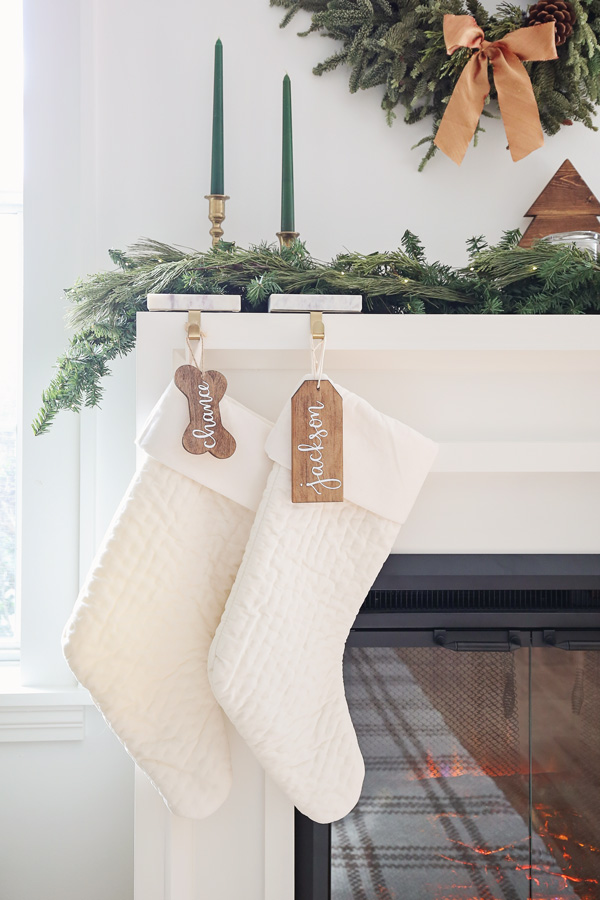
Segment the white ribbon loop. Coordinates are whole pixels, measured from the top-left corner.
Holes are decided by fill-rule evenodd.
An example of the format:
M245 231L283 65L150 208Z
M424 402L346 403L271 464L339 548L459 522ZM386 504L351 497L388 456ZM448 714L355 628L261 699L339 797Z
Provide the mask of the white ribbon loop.
M317 339L311 338L311 360L312 378L317 381L317 388L319 390L323 373L325 352L326 337Z

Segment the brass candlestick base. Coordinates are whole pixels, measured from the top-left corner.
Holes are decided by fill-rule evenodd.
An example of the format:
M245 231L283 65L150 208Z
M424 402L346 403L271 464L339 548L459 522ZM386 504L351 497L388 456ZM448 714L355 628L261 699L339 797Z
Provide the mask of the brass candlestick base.
M225 201L231 197L220 194L212 194L204 196L209 202L209 209L208 216L212 224L210 231L212 238L212 247L216 246L223 236L224 232L221 226L225 218Z
M292 231L283 231L276 233L280 243L280 248L287 247L291 246L294 241L299 237L299 233Z

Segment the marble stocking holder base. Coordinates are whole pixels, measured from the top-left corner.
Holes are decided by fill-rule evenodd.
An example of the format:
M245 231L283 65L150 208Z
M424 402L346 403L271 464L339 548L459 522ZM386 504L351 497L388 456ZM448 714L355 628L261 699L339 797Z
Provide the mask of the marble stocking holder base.
M317 311L329 313L360 313L362 309L362 296L358 295L292 294L274 294L269 297L268 312L294 312ZM180 311L199 310L209 312L241 312L241 297L237 295L149 294L147 298L148 311Z
M209 312L241 312L241 297L237 295L229 295L219 294L215 295L179 294L148 294L147 299L148 311L184 311L197 310Z
M360 313L362 309L362 295L290 294L272 294L269 299L268 312L300 312L309 311L333 313Z

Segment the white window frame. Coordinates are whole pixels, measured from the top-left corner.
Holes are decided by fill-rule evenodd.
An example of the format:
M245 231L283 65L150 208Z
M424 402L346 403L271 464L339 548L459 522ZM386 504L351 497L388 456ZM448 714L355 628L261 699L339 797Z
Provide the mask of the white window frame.
M64 288L75 282L85 269L85 236L93 221L90 165L93 161L91 130L93 112L85 100L90 94L93 61L82 45L91 38L91 7L79 0L23 0L25 64L25 171L23 201L24 290L23 331L22 414L17 452L20 458L18 535L20 580L21 642L20 660L0 666L0 740L77 740L83 737L83 707L91 702L87 692L78 687L64 660L61 649L61 632L75 602L79 584L80 522L80 420L76 414L61 413L47 435L34 437L31 424L40 407L42 392L53 375L55 362L66 346Z
M22 194L15 192L0 192L0 215L11 215L20 219L22 228L23 201ZM16 639L10 643L0 647L0 665L17 662L20 658L20 628L19 626ZM20 528L17 520L17 536L16 583L17 595L20 591L20 557L19 536ZM17 442L16 446L17 460L20 464L20 450L19 429L17 429ZM17 516L19 513L19 495L17 489ZM18 468L17 470L17 479L21 478ZM17 402L21 401L19 396Z
M0 666L0 705L13 701L20 690L29 697L37 690L41 698L63 692L68 703L90 703L88 693L78 686L62 655L61 634L75 603L81 581L135 466L134 434L133 357L113 365L116 375L107 386L105 408L113 405L112 414L96 415L96 411L60 412L46 435L35 437L30 425L40 408L42 393L54 374L56 361L66 348L69 337L65 324L65 289L87 273L111 267L105 246L98 256L96 236L98 209L96 179L96 89L95 4L82 0L23 0L25 65L24 114L25 171L23 201L24 278L22 409L20 456L20 552L21 652L20 665Z
M82 164L82 56L77 50L81 44L80 4L74 0L46 4L41 0L24 0L25 89L24 270L23 358L23 411L21 457L21 684L25 686L75 685L61 654L60 634L77 594L79 531L79 422L76 415L59 416L49 435L34 437L30 424L39 409L42 390L47 386L56 359L64 350L66 341L63 290L81 274Z
M18 170L23 171L17 154L22 148L18 110L21 100L19 93L22 88L22 58L20 33L20 13L23 0L6 0L1 14L2 24L9 29L1 38L7 52L2 62L2 76L6 83L6 89L2 91L4 120L3 125L9 131L5 154L2 154L2 188L0 192L0 217L10 241L10 249L5 247L7 272L10 286L5 298L6 312L4 325L7 329L5 337L12 350L12 365L17 369L4 387L8 397L14 392L13 402L14 418L12 425L15 441L14 454L20 466L18 417L21 406L20 385L20 352L22 320L22 221L23 203L22 186L19 182ZM16 620L12 636L0 637L0 665L12 663L20 657L19 572L18 524L15 518L16 556L15 560ZM15 489L15 514L18 514L18 495ZM18 482L19 473L17 468L16 477Z

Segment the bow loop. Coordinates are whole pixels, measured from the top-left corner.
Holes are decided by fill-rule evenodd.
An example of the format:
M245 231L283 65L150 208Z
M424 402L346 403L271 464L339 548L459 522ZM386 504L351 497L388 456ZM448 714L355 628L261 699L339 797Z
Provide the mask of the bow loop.
M474 49L480 47L484 39L484 32L473 17L469 15L457 15L445 14L443 24L443 34L447 52L450 56L461 47L465 47Z
M537 61L557 59L554 22L550 22L531 28L522 28L508 34L498 41L487 42L483 31L471 15L456 16L447 14L444 18L444 37L448 55L463 47L481 51L473 54L461 73L448 104L435 138L435 145L457 163L461 163L474 133L490 89L487 67L489 59L493 68L498 100L512 158L516 161L543 145L543 137L539 114L530 78L522 64L524 60Z

